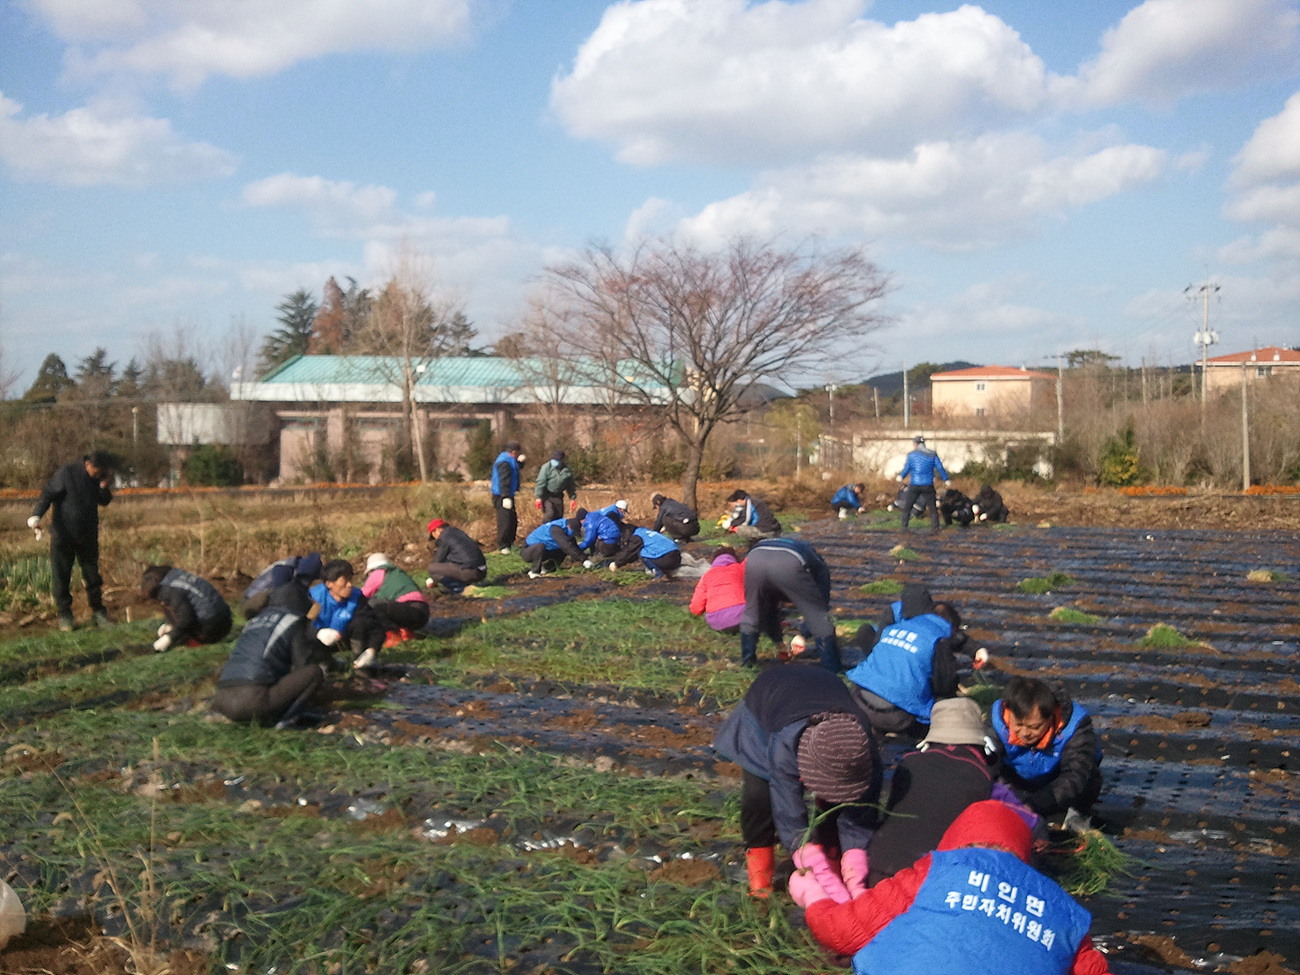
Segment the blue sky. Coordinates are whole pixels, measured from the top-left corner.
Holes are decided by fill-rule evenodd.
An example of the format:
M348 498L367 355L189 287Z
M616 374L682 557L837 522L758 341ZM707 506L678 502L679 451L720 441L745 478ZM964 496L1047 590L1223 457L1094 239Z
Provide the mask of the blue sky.
M894 322L829 380L846 381L925 360L1040 365L1073 348L1099 348L1130 362L1187 363L1203 310L1183 292L1208 280L1220 286L1209 312L1224 353L1266 344L1300 345L1300 10L1294 0L1185 0L956 3L848 0L760 3L737 0L513 0L195 0L11 0L0 7L0 370L19 394L49 351L72 367L101 344L119 364L157 349L199 353L214 371L228 370L275 325L275 304L300 286L318 294L329 275L374 286L391 275L403 245L430 257L434 286L460 301L486 342L515 327L542 268L592 241L632 242L646 235L675 235L707 245L737 234L862 245L895 283L886 307Z

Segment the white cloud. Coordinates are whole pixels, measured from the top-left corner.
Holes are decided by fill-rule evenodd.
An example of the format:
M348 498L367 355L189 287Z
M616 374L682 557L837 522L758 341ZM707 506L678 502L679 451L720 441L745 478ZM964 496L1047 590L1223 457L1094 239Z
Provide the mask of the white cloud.
M1116 194L1159 176L1168 164L1163 151L1139 145L1113 145L1093 151L1053 156L1045 142L1030 134L1015 133L983 136L967 143L938 142L921 145L906 159L885 159L845 156L764 173L749 192L711 205L682 225L685 232L701 240L716 240L739 233L770 234L778 230L912 239L940 249L960 250L1033 233L1040 218L1054 216Z
M1300 18L1291 0L1145 0L1103 36L1101 54L1080 68L1076 94L1082 104L1103 105L1132 100L1168 105L1189 94L1235 86L1294 71L1297 64L1297 38L1300 34Z
M396 193L391 188L379 186L359 186L349 181L331 181L318 176L306 177L288 173L282 173L245 185L241 199L249 207L278 207L300 209L309 215L315 225L326 234L348 236L357 232L357 228L394 220Z
M120 114L105 105L89 105L52 117L44 114L22 117L22 105L0 94L0 157L17 179L80 186L108 184L134 186L201 180L230 175L236 169L237 157L210 144L184 141L165 119Z
M301 61L329 54L363 51L407 51L456 42L468 36L477 0L372 0L362 3L334 0L31 0L26 5L72 47L66 60L74 73L162 74L181 87L194 87L213 74L242 78L270 75Z
M1234 183L1243 186L1250 186L1278 179L1300 179L1300 92L1289 97L1282 112L1261 122L1234 161L1235 167L1232 177Z
M1223 247L1216 254L1220 261L1231 264L1244 264L1262 260L1278 259L1300 264L1300 230L1285 228L1275 228L1255 237L1247 237L1238 239Z
M1300 229L1300 182L1289 185L1268 185L1255 188L1232 201L1226 208L1227 215L1234 219L1244 221L1266 221Z
M988 125L1025 116L1042 106L1053 84L1040 60L1008 25L974 5L889 26L861 18L863 0L814 0L749 4L743 0L639 0L612 5L578 53L571 71L552 82L551 106L572 134L615 143L620 159L641 165L676 160L769 164L821 151L854 151L887 155L905 151L918 142L969 135Z

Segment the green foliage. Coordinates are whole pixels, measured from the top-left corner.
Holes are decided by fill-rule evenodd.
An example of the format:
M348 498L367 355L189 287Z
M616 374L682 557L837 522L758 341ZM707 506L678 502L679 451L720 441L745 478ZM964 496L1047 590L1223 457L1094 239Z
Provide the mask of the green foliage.
M68 374L66 365L57 354L51 353L42 362L35 379L30 388L23 394L23 401L30 403L54 403L63 394L75 387L75 382Z
M469 437L464 462L470 473L471 478L478 480L486 479L490 476L492 463L497 454L493 428L490 420L485 419L476 425Z
M277 307L277 321L281 322L281 327L269 335L264 341L260 351L260 362L263 369L269 371L295 357L308 353L314 320L318 310L317 301L307 289L300 289L284 297Z
M0 610L11 613L29 611L49 601L52 583L50 562L48 557L11 556L0 558Z
M1092 614L1068 606L1061 606L1056 608L1049 614L1049 618L1061 623L1090 624L1098 622L1100 618Z
M608 480L612 472L616 471L622 459L622 451L599 441L590 447L577 445L565 448L567 465L571 468L579 485L586 483L601 482Z
M1158 623L1149 628L1145 636L1139 642L1139 646L1160 649L1182 649L1198 645L1197 641L1190 639L1168 624Z
M900 561L917 561L920 557L917 552L901 544L893 546L889 551L889 555L894 558Z
M1103 448L1098 476L1099 483L1105 486L1121 487L1137 484L1142 475L1133 421L1131 417L1121 431L1107 439Z
M904 588L902 583L894 579L886 578L877 580L860 587L860 591L867 594L892 596L900 594Z
M643 467L644 474L650 481L680 481L684 474L687 465L680 448L666 448L656 443Z
M1044 594L1074 584L1074 579L1064 572L1055 571L1044 577L1032 577L1022 580L1017 587L1021 592L1029 594Z
M186 483L195 486L236 486L243 482L243 474L238 459L232 450L224 445L207 444L196 447L183 464L182 471Z
M1086 829L1072 838L1067 849L1069 855L1061 861L1049 857L1049 864L1054 864L1057 882L1074 897L1089 897L1104 892L1116 876L1129 875L1136 860L1118 849L1110 839L1096 829Z

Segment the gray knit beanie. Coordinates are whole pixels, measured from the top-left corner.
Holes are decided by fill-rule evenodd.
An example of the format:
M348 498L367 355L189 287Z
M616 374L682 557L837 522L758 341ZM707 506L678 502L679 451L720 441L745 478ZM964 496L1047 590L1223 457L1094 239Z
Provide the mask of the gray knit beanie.
M820 800L832 803L849 802L861 798L871 786L876 760L876 749L871 736L856 717L840 712L826 712L812 717L800 738L797 750L799 773L804 786Z

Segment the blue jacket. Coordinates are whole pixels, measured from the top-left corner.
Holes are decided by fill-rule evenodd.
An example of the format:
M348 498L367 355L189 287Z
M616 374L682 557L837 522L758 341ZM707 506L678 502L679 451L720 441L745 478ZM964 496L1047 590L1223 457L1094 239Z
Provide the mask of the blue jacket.
M937 614L926 613L886 626L881 632L874 647L867 658L846 673L849 680L928 724L934 700L932 680L936 642L952 636L952 625ZM895 619L899 617L901 602L895 605Z
M620 534L619 525L613 517L605 513L605 509L589 512L583 522L581 531L583 540L581 547L585 552L593 548L597 540L614 545L618 545L620 541Z
M853 489L853 485L849 484L841 487L833 496L830 503L833 507L843 504L857 511L861 506L861 501L857 494Z
M624 511L616 504L612 504L599 509L595 512L600 514L616 522L622 523Z
M1072 703L1071 714L1064 726L1053 738L1048 748L1042 749L1009 744L1010 732L1003 718L1003 701L999 698L992 706L990 717L992 725L1004 747L1006 764L1029 786L1036 786L1057 773L1065 749L1089 713L1077 703ZM1095 752L1096 761L1100 763L1103 757L1099 743Z
M669 537L647 528L639 527L634 530L634 535L642 540L642 548L639 554L643 560L656 559L678 550L677 545Z
M916 448L908 454L903 468L898 478L910 478L909 482L912 487L933 485L936 472L942 480L947 481L949 477L936 453L926 448Z
M313 600L322 607L314 624L317 629L330 628L344 633L350 624L363 597L359 586L354 586L347 600L340 602L330 594L324 582L320 582L310 588L309 592Z
M525 545L541 544L548 550L557 551L561 548L556 542L551 532L552 528L558 527L563 533L572 537L573 533L568 524L567 519L560 518L542 524L528 534L525 540Z
M518 460L508 452L502 451L493 462L490 489L492 494L499 497L512 497L517 493L520 482ZM505 464L509 471L509 483L502 483L501 474L501 466Z
M910 906L881 929L852 959L856 975L950 975L988 968L999 972L1070 973L1077 951L1088 935L1092 917L1058 885L1008 852L976 847L930 853L928 871Z

